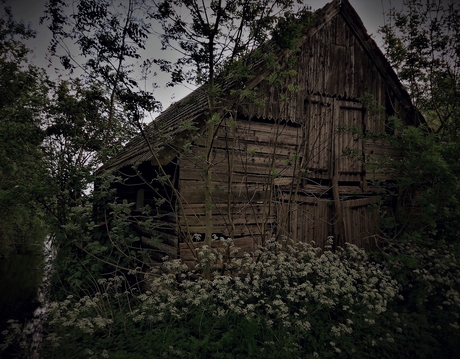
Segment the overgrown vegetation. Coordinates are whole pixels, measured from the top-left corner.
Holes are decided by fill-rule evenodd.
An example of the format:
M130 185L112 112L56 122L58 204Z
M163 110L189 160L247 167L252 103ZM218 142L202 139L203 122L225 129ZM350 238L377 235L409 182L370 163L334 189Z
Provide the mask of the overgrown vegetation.
M158 106L150 94L139 89L127 62L136 60L151 30L138 16L142 8L130 1L123 24L104 2L81 2L75 24L66 23L61 2L50 2L47 15L55 27L54 47L64 36L77 40L87 60L83 67L89 77L55 84L34 67L19 66L28 52L15 36L33 36L7 16L1 24L0 87L0 155L0 256L6 256L28 245L36 246L36 235L52 231L58 252L41 355L48 358L210 358L328 358L457 358L460 351L460 256L459 238L460 196L459 79L459 6L410 0L402 13L393 11L384 29L387 53L427 123L419 127L404 127L397 115L385 120L388 126L386 134L366 134L390 142L403 156L380 164L396 171L395 181L381 188L398 210L382 212L383 236L377 251L367 254L350 244L333 252L329 246L323 250L302 242L305 238L269 240L255 252L238 259L228 257L235 249L230 239L222 239L221 249L210 249L211 216L205 244L196 254L200 260L194 270L179 261L167 261L160 268L149 270L149 252L139 249L140 236L131 230L133 203L118 203L112 185L123 180L111 174L97 180L97 191L91 191L95 169L120 148L136 129L143 130L142 115ZM234 68L224 59L224 52L208 46L215 40L235 41L229 34L206 23L196 7L194 21L187 29L176 11L164 1L158 10L171 18L162 24L169 31L163 38L165 48L171 41L189 36L190 28L202 36L199 46L189 41L180 42L187 56L175 64L164 61L156 62L172 74L172 82L189 81L199 83L210 81L216 70L247 77L247 69ZM282 47L293 48L300 31L287 12L274 30L275 17L263 18L259 8L246 7L249 24L263 19L260 29L272 29ZM20 321L11 321L0 348L25 359L31 354L23 339L32 337ZM238 48L229 56L236 59L264 40L263 31L244 38L243 26L232 28L246 47ZM210 88L209 142L220 118L215 116L219 95ZM228 25L238 13L237 7L221 12ZM67 54L61 57L64 66L71 68L74 59ZM196 63L198 71L185 72L181 66ZM373 99L366 99L366 108L371 109ZM193 6L193 0L176 3ZM121 35L107 39L107 33ZM289 7L290 1L277 3ZM94 28L88 20L95 17ZM148 219L142 226L152 226Z
M438 244L429 250L419 246L397 242L381 253L379 261L352 245L334 252L327 248L323 251L308 244L273 241L242 259L232 259L226 263L227 272L222 275L220 267L228 250L234 250L231 240L220 240L226 242L220 251L212 250L213 272L211 280L204 279L179 261L168 261L162 270L149 273L145 290L133 289L124 277L98 278L91 293L84 296L69 295L66 299L49 304L48 330L41 353L49 358L134 358L157 357L180 358L310 358L340 357L359 358L370 357L393 358L456 358L458 348L460 297L460 271L455 250L452 245ZM6 344L21 332L21 327L13 323ZM202 258L209 258L208 254L202 253Z

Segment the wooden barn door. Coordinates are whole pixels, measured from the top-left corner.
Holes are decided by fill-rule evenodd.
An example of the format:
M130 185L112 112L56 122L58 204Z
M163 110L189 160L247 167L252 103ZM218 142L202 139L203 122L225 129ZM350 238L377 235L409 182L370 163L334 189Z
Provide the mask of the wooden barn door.
M346 241L360 246L369 247L368 240L377 232L378 212L371 204L375 203L375 198L357 198L356 192L364 192L366 185L364 158L365 109L360 102L324 96L312 95L305 101L305 114L307 118L305 129L305 147L304 162L309 173L309 181L319 183L329 188L316 194L319 198L298 195L298 201L289 205L288 222L289 234L294 238L312 238L317 241L325 241L328 235L333 235L335 239L335 245L343 246ZM310 190L313 186L303 188ZM327 204L328 210L323 210Z
M279 229L277 234L298 241L303 241L309 243L314 241L316 245L324 248L328 236L335 235L334 231L340 220L342 229L341 237L343 242L338 244L343 247L345 242L351 243L367 250L371 249L375 246L379 223L378 197L372 197L346 200L340 202L342 214L341 218L337 218L337 212L330 199L326 199L311 197L303 195L298 195L296 200L290 202L289 194L285 193L278 194L277 216Z
M277 204L278 235L286 237L293 240L310 243L314 241L317 246L324 247L328 236L332 234L332 228L330 220L332 214L331 209L330 200L306 196L299 194L293 200L288 192L277 192L278 199Z
M304 153L302 153L302 159L303 167L309 171L311 177L322 179L327 179L331 178L332 140L334 129L334 99L326 96L312 95L305 101L305 115L306 119L304 133L305 144Z
M345 231L345 238L347 242L354 244L361 248L365 248L367 251L374 248L376 241L376 235L378 231L380 218L378 206L377 207L378 198L374 197L349 200L342 202L344 227Z
M348 220L351 215L350 208L344 205L343 200L345 194L348 198L350 194L346 187L351 186L357 188L365 186L363 158L364 154L363 149L363 141L362 136L365 130L364 125L364 110L361 104L357 102L337 99L333 100L333 134L331 144L332 149L331 172L331 181L334 213L333 214L334 246L344 246L345 242L354 242L354 238L356 225L360 225Z
M311 173L312 177L324 179L332 179L335 175L340 176L340 181L357 182L362 180L361 176L363 172L363 142L362 135L365 131L364 124L364 108L359 102L339 99L326 96L312 95L305 102L305 114L306 118L304 135L306 146L303 154L305 166Z
M364 108L360 103L342 100L334 100L334 128L333 143L335 160L333 166L338 166L333 169L334 175L338 175L340 181L353 182L362 182L363 178L364 162L363 134L365 130L364 125Z

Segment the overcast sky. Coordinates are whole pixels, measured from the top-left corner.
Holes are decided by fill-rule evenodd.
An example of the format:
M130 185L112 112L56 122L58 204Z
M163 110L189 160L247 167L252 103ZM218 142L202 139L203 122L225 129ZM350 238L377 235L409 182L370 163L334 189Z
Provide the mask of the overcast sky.
M43 12L46 0L6 0L7 4L11 5L16 19L23 19L26 23L30 23L33 29L38 32L37 38L30 44L35 54L33 61L39 66L46 68L47 64L45 57L50 38L50 33L46 26L39 26L39 19ZM370 35L381 45L381 38L378 32L379 27L383 25L385 20L384 13L388 11L390 7L401 8L402 0L349 0L361 18ZM167 82L165 77L164 81L160 75L155 80L161 87L153 92L155 97L163 103L163 110L173 102L178 100L185 96L189 90L183 87L169 88L164 88L164 82ZM322 7L332 0L305 0L305 5L309 5L315 10ZM48 69L51 76L52 74L52 69Z

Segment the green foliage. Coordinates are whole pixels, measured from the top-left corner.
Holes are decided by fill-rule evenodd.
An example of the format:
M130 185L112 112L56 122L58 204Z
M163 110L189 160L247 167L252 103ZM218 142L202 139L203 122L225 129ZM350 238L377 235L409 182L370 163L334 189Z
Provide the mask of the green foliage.
M456 141L448 142L440 141L439 135L430 131L424 126L402 126L399 121L394 123L394 128L398 136L389 135L384 133L370 135L370 137L391 144L394 151L398 156L388 156L373 162L368 160L367 167L369 172L374 168L381 170L386 169L395 179L391 182L375 182L386 195L387 199L392 198L393 204L396 209L388 213L383 223L387 230L386 234L390 237L399 236L406 233L423 238L433 238L446 240L450 242L458 241L460 230L458 221L460 197L460 175L458 163L454 158L458 157L460 153L460 148Z
M252 76L252 65L261 58L273 53L273 48L260 51L260 47L271 37L279 39L283 46L297 43L300 38L302 28L311 21L311 13L305 9L297 11L294 16L295 2L291 0L267 0L262 3L255 1L238 1L225 3L211 2L211 11L202 5L201 1L190 1L176 0L159 2L151 16L161 24L163 31L161 36L164 49L170 48L179 49L182 56L173 63L164 59L156 59L155 63L159 65L161 70L171 73L171 85L183 82L187 82L195 84L208 84L211 89L220 81L226 81L229 77L233 80L246 80Z
M394 180L390 182L374 182L381 188L381 192L390 202L393 208L386 212L382 221L383 229L388 237L393 238L406 235L416 238L445 240L451 242L459 241L460 229L458 218L460 214L458 205L460 200L460 173L457 159L460 155L459 139L443 131L433 131L426 123L419 126L409 126L401 119L395 116L385 119L382 115L382 109L378 107L372 97L365 96L361 101L373 118L385 122L385 132L364 133L365 138L369 140L380 141L392 147L393 155L380 158L374 161L366 158L366 168L371 173L373 169L384 170L393 176ZM353 129L345 128L344 130L353 131Z
M397 241L387 242L383 252L376 254L376 260L386 262L392 276L400 285L402 298L392 304L392 310L398 312L402 329L406 334L398 338L401 348L402 357L409 357L409 354L417 353L418 358L456 358L460 347L460 329L459 325L460 301L460 284L459 247L458 243L450 244L443 241L436 241L411 235L407 235ZM415 343L419 343L419 348L415 348Z
M121 147L139 125L144 112L157 106L149 93L139 91L126 60L136 61L150 31L144 15L157 19L163 27L163 47L178 45L185 55L174 64L158 59L154 62L172 75L171 83L186 81L201 84L209 81L210 129L221 122L219 97L223 93L213 81L251 78L251 64L263 60L273 70L267 80L274 85L282 85L296 72L279 68L272 51L266 55L251 49L260 45L271 33L277 46L294 50L302 34L302 26L312 20L310 12L301 13L300 20L291 13L292 1L272 1L273 9L287 11L281 19L258 2L228 2L224 8L213 0L210 13L199 1L161 1L155 9L142 7L146 4L132 0L115 11L115 2L78 1L74 17L66 17L63 1L51 1L46 10L54 33L53 49L64 37L78 42L91 82L69 81L52 85L38 70L21 62L28 51L3 29L15 29L17 34L27 34L26 28L2 18L0 36L0 66L0 114L1 154L0 230L3 255L24 243L32 243L33 236L44 231L41 213L49 213L58 249L46 340L42 355L52 358L141 358L148 357L285 358L312 357L454 358L459 349L459 271L458 264L459 209L458 72L458 37L447 34L458 34L458 10L449 7L446 17L432 16L433 5L410 0L407 14L394 14L395 26L383 28L390 57L434 131L421 127L404 127L398 117L381 118L382 112L368 95L361 100L370 114L387 125L384 133L362 133L352 126L340 128L357 136L392 142L403 157L373 164L389 166L397 175L391 185L382 188L401 205L397 214L390 213L382 220L387 234L401 241L386 243L382 251L369 256L351 245L334 253L301 243L269 241L252 254L230 260L228 254L236 251L229 240L220 251L204 246L196 252L200 260L196 270L190 270L179 261L166 262L161 271L144 276L143 270L150 262L150 252L142 248L140 236L132 230L133 223L148 231L155 228L151 207L146 206L139 217L132 216L133 203L117 200L113 189L121 179L109 174L97 180L97 190L90 193L94 170ZM230 92L237 98L263 107L264 100L253 87ZM13 321L1 351L27 332ZM301 88L288 84L281 96L286 101ZM161 174L148 184L165 185L171 180L169 175ZM204 280L198 275L206 268L216 269L210 280ZM72 68L70 53L60 57L65 67ZM196 131L195 122L183 123L185 130ZM345 155L362 160L352 148ZM153 204L162 206L167 199L158 197ZM452 62L445 48L455 49ZM286 166L297 161L295 154L286 161ZM248 155L253 155L258 149L248 149ZM46 111L46 122L39 120ZM271 170L273 179L280 174Z
M52 279L51 297L60 300L72 293L77 297L83 295L89 295L93 293L93 283L99 279L119 275L126 276L132 286L140 284L141 274L153 261L152 257L159 257L151 246L162 242L159 234L152 234L163 222L158 222L158 209L169 206L168 198L160 197L151 199L151 203L134 212L135 204L117 197L117 186L125 186L127 179L107 173L98 177L96 188L82 199L80 203L68 209L67 219L54 243L59 248L54 265L55 271ZM169 175L158 174L149 184L156 191L153 186L168 186L170 179Z
M289 49L294 50L301 38L304 27L311 23L314 18L313 13L306 8L300 9L296 14L288 13L285 14L285 17L281 17L278 21L273 31L272 38L274 42L279 48L284 49Z
M84 0L76 2L71 15L67 10L67 4L62 1L50 1L41 20L47 22L53 36L50 46L51 54L58 57L64 67L72 74L76 68L81 68L87 75L84 84L77 89L88 91L87 95L97 96L93 104L102 104L101 110L105 121L100 123L101 114L97 113L96 125L101 133L104 150L99 153L102 159L106 160L117 148L121 134L120 129L127 130L129 135L141 127L145 112L152 112L160 106L149 91L141 89L135 74L134 65L138 65L144 76L150 71L151 62L147 60L140 64L140 52L146 48L146 42L151 32L151 25L147 20L150 7L146 3L132 0L126 2ZM81 63L77 63L78 56L70 51L65 41L70 41L78 46Z
M44 135L41 126L41 117L47 102L48 82L43 71L27 63L28 50L20 39L28 39L34 36L33 31L14 20L10 9L6 6L4 14L0 19L0 259L8 256L16 251L27 250L29 246L34 246L45 238L44 233L46 229L40 205L41 200L46 196L48 189L47 179L49 178L43 163L43 153L40 148Z
M417 107L425 116L430 126L444 139L458 137L458 121L460 105L459 87L460 25L460 8L458 3L448 3L432 1L405 0L401 12L393 9L388 14L389 23L380 29L383 34L387 55L403 83L407 85L410 93Z
M173 358L296 358L333 357L354 358L367 357L392 358L455 358L458 348L460 301L460 268L458 262L459 247L438 242L429 249L409 241L388 243L384 250L371 256L351 245L334 253L328 248L324 251L304 243L270 241L251 255L229 259L228 254L237 251L229 239L220 248L212 251L205 247L198 251L198 256L216 270L209 281L196 276L202 263L193 271L179 261L165 262L162 271L154 271L146 276L146 293L131 287L123 276L94 280L92 295L77 297L71 296L50 304L48 332L42 354L50 358L88 358L99 357L122 358L168 357ZM19 330L13 322L4 345L11 344Z
M112 138L110 149L105 146L104 142L106 137L108 117L107 112L108 105L101 88L92 85L87 86L78 80L68 82L62 82L54 85L50 92L51 101L47 108L47 117L44 123L46 137L43 142L44 159L50 178L49 185L52 189L52 195L47 205L47 209L52 227L52 231L56 234L56 246L62 245L65 236L62 229L68 224L71 208L78 206L85 205L87 201L86 194L92 186L94 181L93 173L101 163L103 158L120 148L123 134L129 131L121 126L112 125L112 134L116 134L116 138Z

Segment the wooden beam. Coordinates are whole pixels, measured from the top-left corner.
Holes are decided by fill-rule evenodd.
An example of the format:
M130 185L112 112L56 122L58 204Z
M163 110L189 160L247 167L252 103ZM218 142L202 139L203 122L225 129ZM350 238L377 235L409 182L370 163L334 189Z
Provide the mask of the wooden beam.
M345 230L343 213L338 182L339 177L340 157L341 159L339 140L340 133L338 133L339 118L340 112L340 107L336 99L333 100L333 109L332 144L333 148L332 153L333 157L332 166L332 171L333 175L332 180L332 189L335 213L335 220L333 224L334 232L334 241L333 246L334 250L338 246L344 246L344 244L347 239L345 235Z

